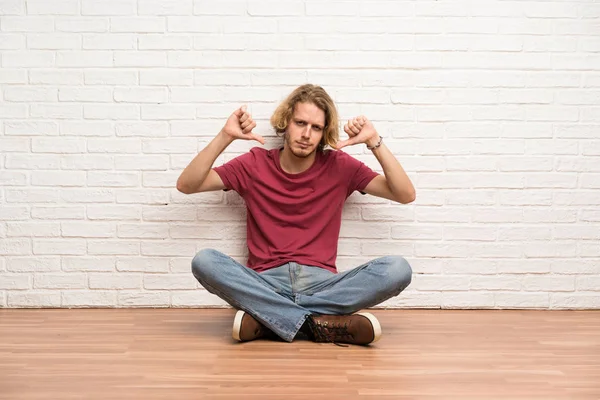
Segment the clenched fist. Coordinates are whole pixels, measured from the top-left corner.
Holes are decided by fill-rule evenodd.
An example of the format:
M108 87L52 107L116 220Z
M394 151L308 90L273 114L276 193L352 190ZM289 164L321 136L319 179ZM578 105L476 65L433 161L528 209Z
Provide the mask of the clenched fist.
M347 122L344 127L344 131L349 135L349 139L342 141L338 141L336 148L340 149L346 146L355 144L364 143L371 147L377 144L379 136L372 123L364 116L360 116L352 119Z
M246 106L244 105L232 113L232 114L228 119L225 125L222 129L222 132L234 140L236 139L255 140L264 145L265 141L262 136L252 133L252 130L256 127L256 123L252 118L251 114L247 112Z

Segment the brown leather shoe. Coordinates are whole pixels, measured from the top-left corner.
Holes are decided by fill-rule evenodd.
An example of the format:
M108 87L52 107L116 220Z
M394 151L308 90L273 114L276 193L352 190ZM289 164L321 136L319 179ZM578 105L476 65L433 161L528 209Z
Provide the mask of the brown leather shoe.
M375 316L369 313L357 313L350 315L312 315L307 319L309 327L315 342L331 342L336 344L341 343L364 345L377 341L381 336L382 331L379 322Z
M254 340L262 337L268 335L270 331L249 314L239 309L235 315L232 333L234 339L241 342Z

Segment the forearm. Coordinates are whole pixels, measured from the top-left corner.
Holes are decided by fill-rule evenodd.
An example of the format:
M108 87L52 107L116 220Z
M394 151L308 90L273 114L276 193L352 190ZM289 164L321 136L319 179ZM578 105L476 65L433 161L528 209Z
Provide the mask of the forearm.
M416 196L415 189L410 179L399 162L382 141L380 146L372 150L371 150L379 162L382 167L390 190L396 199L402 203L409 203L415 200ZM367 146L372 147L375 143L371 143ZM377 137L377 142L380 140Z
M177 181L177 189L180 191L185 193L190 192L202 185L215 161L220 154L233 142L233 139L225 134L221 131L202 151L195 156L195 157L180 175Z

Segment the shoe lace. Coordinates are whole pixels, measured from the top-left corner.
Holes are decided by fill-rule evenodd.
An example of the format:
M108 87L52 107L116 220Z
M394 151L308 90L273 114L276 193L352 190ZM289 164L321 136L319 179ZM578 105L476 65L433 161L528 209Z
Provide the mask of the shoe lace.
M341 347L349 347L348 345L339 343L339 341L353 341L354 339L352 335L348 330L348 326L347 322L342 323L340 322L336 323L327 321L322 322L319 320L315 320L308 318L309 326L316 342L329 342Z

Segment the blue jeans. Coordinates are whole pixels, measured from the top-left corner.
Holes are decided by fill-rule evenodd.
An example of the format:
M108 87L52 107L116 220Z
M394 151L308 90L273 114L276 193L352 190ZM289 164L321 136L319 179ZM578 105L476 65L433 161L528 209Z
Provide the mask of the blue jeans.
M292 341L308 316L312 314L324 314L347 315L362 309L374 306L402 292L411 282L412 270L409 264L404 258L397 256L387 256L376 259L351 270L341 273L334 273L319 267L303 265L292 262L258 273L220 252L210 249L204 249L195 256L192 262L192 271L197 280L211 293L217 295L235 308L246 312L287 342Z

